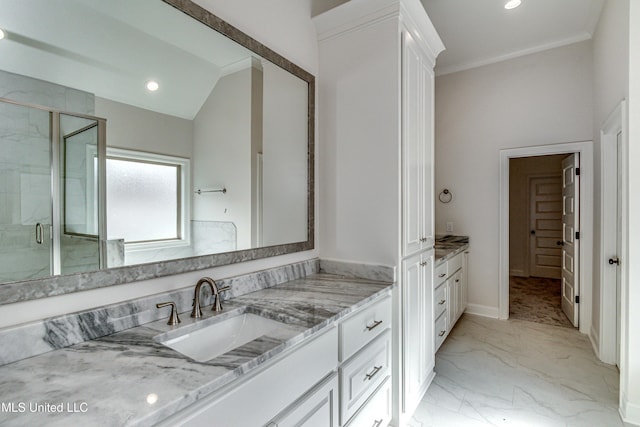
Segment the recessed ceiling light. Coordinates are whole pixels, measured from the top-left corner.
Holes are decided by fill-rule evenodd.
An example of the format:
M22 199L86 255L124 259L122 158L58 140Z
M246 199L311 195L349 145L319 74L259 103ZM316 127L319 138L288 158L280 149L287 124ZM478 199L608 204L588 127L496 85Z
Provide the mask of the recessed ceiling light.
M158 90L159 88L159 83L153 80L151 80L146 83L146 87L148 90L153 92Z
M521 0L509 0L504 6L505 9L509 9L507 10L513 9L521 5Z
M5 38L6 34L1 28L0 31L0 40Z

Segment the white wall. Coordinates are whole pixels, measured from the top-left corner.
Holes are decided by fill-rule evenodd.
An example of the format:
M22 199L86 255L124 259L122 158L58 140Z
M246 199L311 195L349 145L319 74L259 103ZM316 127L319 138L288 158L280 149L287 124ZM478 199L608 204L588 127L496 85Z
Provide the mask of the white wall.
M107 146L187 158L192 158L193 125L192 121L136 107L102 98L95 97L95 116L107 118Z
M399 82L397 25L391 20L362 28L344 38L330 38L319 45L323 61L320 83L320 124L321 134L319 163L321 170L320 206L321 230L318 234L323 258L396 266L399 245L399 168L400 150L398 142L400 129L397 107L399 90L392 82Z
M629 25L628 21L629 5L629 0L610 0L605 3L593 40L594 115L593 122L593 130L595 170L594 181L595 186L594 203L596 207L594 214L594 254L599 254L600 247L601 219L600 205L601 165L600 129L607 118L621 101L628 98L629 88ZM601 291L600 276L600 263L596 261L593 265L593 308L592 325L595 339L601 335L600 326L600 295Z
M311 20L311 11L310 0L277 0L266 2L259 0L202 0L198 3L285 57L315 75L318 70L318 58L315 28ZM200 271L118 286L15 304L0 306L0 319L4 320L3 325L17 324L58 314L67 313L151 294L193 285L202 276L209 275L215 278L223 278L317 257L317 250L302 252Z
M263 181L263 245L267 246L306 240L307 230L307 165L308 161L306 140L307 136L307 86L304 81L295 77L272 64L265 64L263 72L264 80Z
M621 372L621 411L624 418L636 425L640 425L640 360L640 309L640 242L640 167L640 99L640 3L636 0L630 0L629 19L629 85L628 122L629 126L628 139L628 162L629 166L628 195L628 237L629 241L628 254L628 263L623 267L627 269L628 285L623 312L626 316L623 320L622 332L624 336L623 341L624 346L622 350L624 367Z
M471 246L469 261L469 303L486 312L498 312L499 297L499 150L503 149L577 141L592 140L592 63L591 43L587 41L470 70L436 77L435 141L436 193L446 187L454 193L454 200L448 204L436 203L436 231L444 234L446 221L454 221L454 234L469 235Z
M251 249L252 179L251 156L252 116L252 74L254 70L250 67L220 78L212 92L194 119L194 139L193 188L206 190L226 188L228 193L206 193L193 196L193 219L205 221L224 221L234 223L237 229L237 249Z

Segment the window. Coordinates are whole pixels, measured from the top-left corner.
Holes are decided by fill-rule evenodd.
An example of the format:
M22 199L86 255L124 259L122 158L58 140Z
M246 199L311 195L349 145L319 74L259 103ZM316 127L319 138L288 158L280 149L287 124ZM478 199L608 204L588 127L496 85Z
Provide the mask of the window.
M188 243L188 215L185 189L188 184L189 170L189 160L180 158L126 150L108 148L106 165L107 203L107 231L108 239L124 239L126 244L175 241Z

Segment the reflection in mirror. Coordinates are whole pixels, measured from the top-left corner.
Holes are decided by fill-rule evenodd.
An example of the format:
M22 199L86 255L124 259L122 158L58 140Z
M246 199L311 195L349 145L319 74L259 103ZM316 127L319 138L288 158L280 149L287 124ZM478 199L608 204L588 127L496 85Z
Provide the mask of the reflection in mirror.
M26 2L0 0L3 10L0 25L7 37L0 41L0 165L2 206L0 210L0 283L220 253L284 245L272 254L308 248L312 241L310 191L311 76L228 25L224 29L262 53L268 60L160 0L117 1L87 0L33 0ZM179 1L182 6L222 25L191 2ZM237 259L253 259L270 254L258 251L242 255ZM107 146L100 148L101 134ZM286 247L294 242L308 245Z

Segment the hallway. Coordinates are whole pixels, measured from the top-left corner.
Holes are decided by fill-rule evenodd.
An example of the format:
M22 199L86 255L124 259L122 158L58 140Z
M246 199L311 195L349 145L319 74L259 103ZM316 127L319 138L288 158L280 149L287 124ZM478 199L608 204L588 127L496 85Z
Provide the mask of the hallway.
M436 356L436 377L408 426L415 427L461 427L472 426L564 427L585 426L623 427L618 413L618 389L619 375L616 367L600 363L595 356L587 337L572 329L518 320L503 321L464 314Z
M509 318L523 320L550 325L573 328L573 326L562 310L561 303L561 279L552 279L532 277L521 277L511 276L509 280Z

